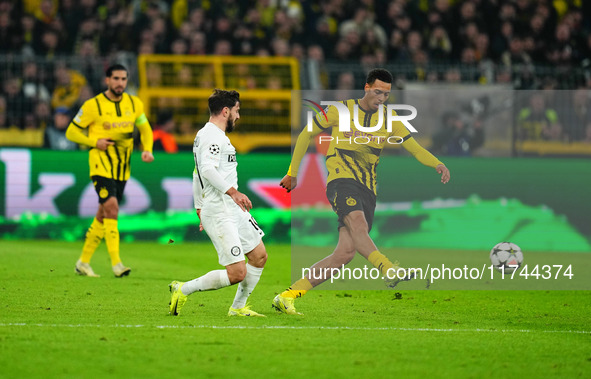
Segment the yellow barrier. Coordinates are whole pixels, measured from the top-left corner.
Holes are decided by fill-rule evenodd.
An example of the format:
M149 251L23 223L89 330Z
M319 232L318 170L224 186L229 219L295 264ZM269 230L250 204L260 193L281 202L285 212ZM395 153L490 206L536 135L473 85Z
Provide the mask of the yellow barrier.
M574 142L569 144L558 141L525 141L517 144L517 150L526 153L534 153L540 155L591 155L591 143L581 142Z
M138 94L144 102L146 112L153 125L157 121L159 112L172 110L179 133L186 136L179 139L180 144L185 144L188 137L205 124L209 118L207 100L214 88L235 89L241 93L241 119L237 130L241 141L237 149L244 152L261 147L276 146L290 146L291 112L291 91L300 89L298 61L292 57L195 56L158 55L139 55L138 60L139 86Z
M18 146L35 147L39 147L43 146L44 142L44 130L39 129L35 130L22 130L13 126L12 128L0 130L0 146Z

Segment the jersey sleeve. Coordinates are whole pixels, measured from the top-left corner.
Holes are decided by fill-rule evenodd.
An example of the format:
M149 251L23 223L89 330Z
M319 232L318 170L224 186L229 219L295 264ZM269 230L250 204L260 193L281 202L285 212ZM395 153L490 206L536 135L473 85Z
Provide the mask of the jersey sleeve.
M426 166L434 168L443 163L437 159L434 155L420 145L409 133L407 138L403 138L402 146L410 153L421 163Z
M136 120L135 121L135 125L138 126L148 122L147 116L145 114L143 102L137 97L132 95L130 95L130 97L135 109Z
M193 185L192 183L193 193L194 205L195 209L201 209L203 205L203 184L196 167L193 173Z
M197 150L199 155L198 157L202 167L211 167L218 168L220 164L221 158L221 152L222 144L224 141L219 138L211 138L211 136L203 136L198 143Z
M316 136L323 132L327 132L330 133L333 126L338 126L339 118L338 109L334 106L330 106L326 111L326 117L323 113L319 113L312 118L312 130L308 131L308 126L306 125L298 137L295 145L291 162L288 170L287 175L294 177L298 177L297 176L301 162L307 151L310 141Z
M204 136L198 140L196 149L197 151L196 157L197 169L202 178L208 181L211 185L222 193L226 193L232 186L224 180L224 179L216 169L220 166L221 156L221 151L224 141L223 139L209 136Z
M322 112L317 114L313 117L314 127L319 129L322 131L328 131L334 126L338 126L339 118L339 114L337 108L331 104L325 111L326 115Z
M80 128L86 128L95 121L98 115L98 110L95 98L88 100L84 103L75 116L72 121L73 124Z
M392 131L390 134L390 138L397 138L404 148L415 157L418 161L424 165L435 168L440 164L444 164L427 150L420 145L413 137L409 130L404 125L401 121L392 122Z
M152 129L144 112L144 106L142 101L138 98L134 96L130 95L130 100L131 100L136 112L136 117L135 124L140 132L140 137L143 149L143 151L147 151L152 152L153 148L153 133Z
M412 135L409 130L405 127L403 123L399 121L394 121L392 124L392 130L389 137L394 137L394 138L398 137L400 143L402 143L410 138L412 138ZM392 111L395 115L396 115L396 111ZM385 115L384 120L387 116Z
M97 139L98 138L90 137L84 134L83 130L93 123L96 119L98 115L98 109L96 104L96 100L92 99L85 102L69 125L66 131L66 137L73 142L90 147L96 147Z

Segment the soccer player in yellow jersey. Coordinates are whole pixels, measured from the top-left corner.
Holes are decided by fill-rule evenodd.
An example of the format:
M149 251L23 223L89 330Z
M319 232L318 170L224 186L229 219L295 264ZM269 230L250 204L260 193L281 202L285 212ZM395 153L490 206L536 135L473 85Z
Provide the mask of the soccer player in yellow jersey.
M143 149L141 159L148 164L154 160L152 152L153 140L152 130L144 112L144 106L140 99L124 92L127 86L128 74L124 66L117 64L106 69L106 91L85 102L67 129L66 137L74 142L90 147L89 156L90 176L99 198L99 207L95 217L87 232L80 259L76 263L75 272L81 275L97 277L89 263L92 256L104 237L115 277L127 276L132 271L121 263L119 248L118 211L126 183L130 176L130 159L133 148L132 134L136 125L140 132ZM82 131L87 128L87 135Z
M329 201L338 217L339 225L339 236L338 243L332 254L313 265L310 272L323 272L329 275L332 268L339 268L351 261L358 252L380 270L386 281L386 286L395 287L400 281L411 279L392 275L398 268L397 263L392 263L387 257L380 253L369 235L372 225L376 203L377 189L376 167L379 161L379 156L387 141L395 141L405 147L419 162L436 170L444 184L450 180L450 173L446 166L416 142L410 133L401 122L393 122L391 133L386 130L386 116L383 117L383 126L380 130L370 133L358 130L352 119L350 132L339 130L339 114L335 105L327 109L327 119L321 113L314 118L314 126L312 132L305 129L300 133L295 146L289 171L279 184L289 192L296 187L299 166L307 150L310 141L322 132L329 132L332 137L323 137L330 140L326 158L326 165L328 172L326 193ZM343 105L349 109L350 115L354 117L354 107L358 107L358 124L366 128L376 126L380 116L378 112L379 106L385 103L391 90L392 75L384 69L374 69L367 75L364 98L343 101ZM289 314L300 314L294 308L294 300L330 277L314 278L309 275L292 284L290 288L275 297L272 305L278 311Z

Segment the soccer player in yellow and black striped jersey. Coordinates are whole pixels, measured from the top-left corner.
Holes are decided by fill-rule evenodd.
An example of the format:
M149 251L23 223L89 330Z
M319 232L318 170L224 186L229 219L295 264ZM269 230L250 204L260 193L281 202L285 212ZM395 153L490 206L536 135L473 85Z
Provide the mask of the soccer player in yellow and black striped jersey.
M294 308L294 300L330 277L331 268L339 268L349 263L357 251L378 268L386 279L386 286L394 287L402 280L411 279L406 277L397 277L391 273L398 269L397 263L392 263L387 257L380 253L369 235L373 221L377 192L377 181L376 168L379 162L379 156L386 143L399 143L415 157L420 163L433 168L440 174L442 183L447 183L451 176L446 166L416 142L404 125L399 121L393 123L391 132L387 132L386 117L384 113L382 129L369 133L357 129L352 118L350 131L339 131L339 114L335 105L327 109L327 117L321 114L314 117L313 131L304 129L297 139L288 173L279 184L289 192L296 187L299 166L307 150L310 141L323 132L329 133L331 137L323 137L323 141L330 144L327 152L326 165L328 171L327 184L327 197L338 217L339 225L339 241L333 253L312 266L310 272L323 272L329 276L317 279L309 276L300 279L291 285L289 289L274 298L273 305L278 311L290 314L299 314ZM358 124L366 128L377 126L380 116L378 112L379 106L385 103L391 90L392 76L388 71L381 69L374 69L367 76L365 87L365 96L361 99L352 99L341 102L348 108L351 117L355 117L354 108L358 108Z
M140 99L124 92L127 86L128 74L124 66L117 64L106 69L106 91L85 102L69 126L66 133L67 138L77 143L90 147L89 156L90 176L99 198L99 207L96 216L88 230L80 259L76 263L75 272L81 275L96 276L89 263L92 256L104 237L115 277L127 276L131 270L123 265L120 258L119 247L118 212L126 182L130 176L130 159L133 148L132 134L136 126L140 132L143 149L141 157L143 162L149 163L155 160L152 153L153 139L152 130L144 112L144 106Z

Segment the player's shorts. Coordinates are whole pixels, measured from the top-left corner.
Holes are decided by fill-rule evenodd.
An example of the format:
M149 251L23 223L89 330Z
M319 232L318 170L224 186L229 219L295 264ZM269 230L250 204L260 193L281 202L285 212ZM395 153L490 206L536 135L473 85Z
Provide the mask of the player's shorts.
M376 198L375 194L363 185L352 179L337 179L330 181L327 185L326 194L331 206L338 216L339 228L345 226L344 219L346 215L356 210L360 210L364 212L365 218L368 224L369 230L371 230L373 222L376 204Z
M213 244L218 254L220 265L225 266L241 261L245 261L245 255L253 250L260 243L264 233L250 213L242 211L238 206L231 206L223 210L207 208L202 209L200 215L202 224Z
M124 189L126 185L126 181L122 181L104 177L100 176L92 176L91 179L93 183L99 198L99 203L102 204L106 202L110 197L116 197L119 203L121 203L123 196Z

